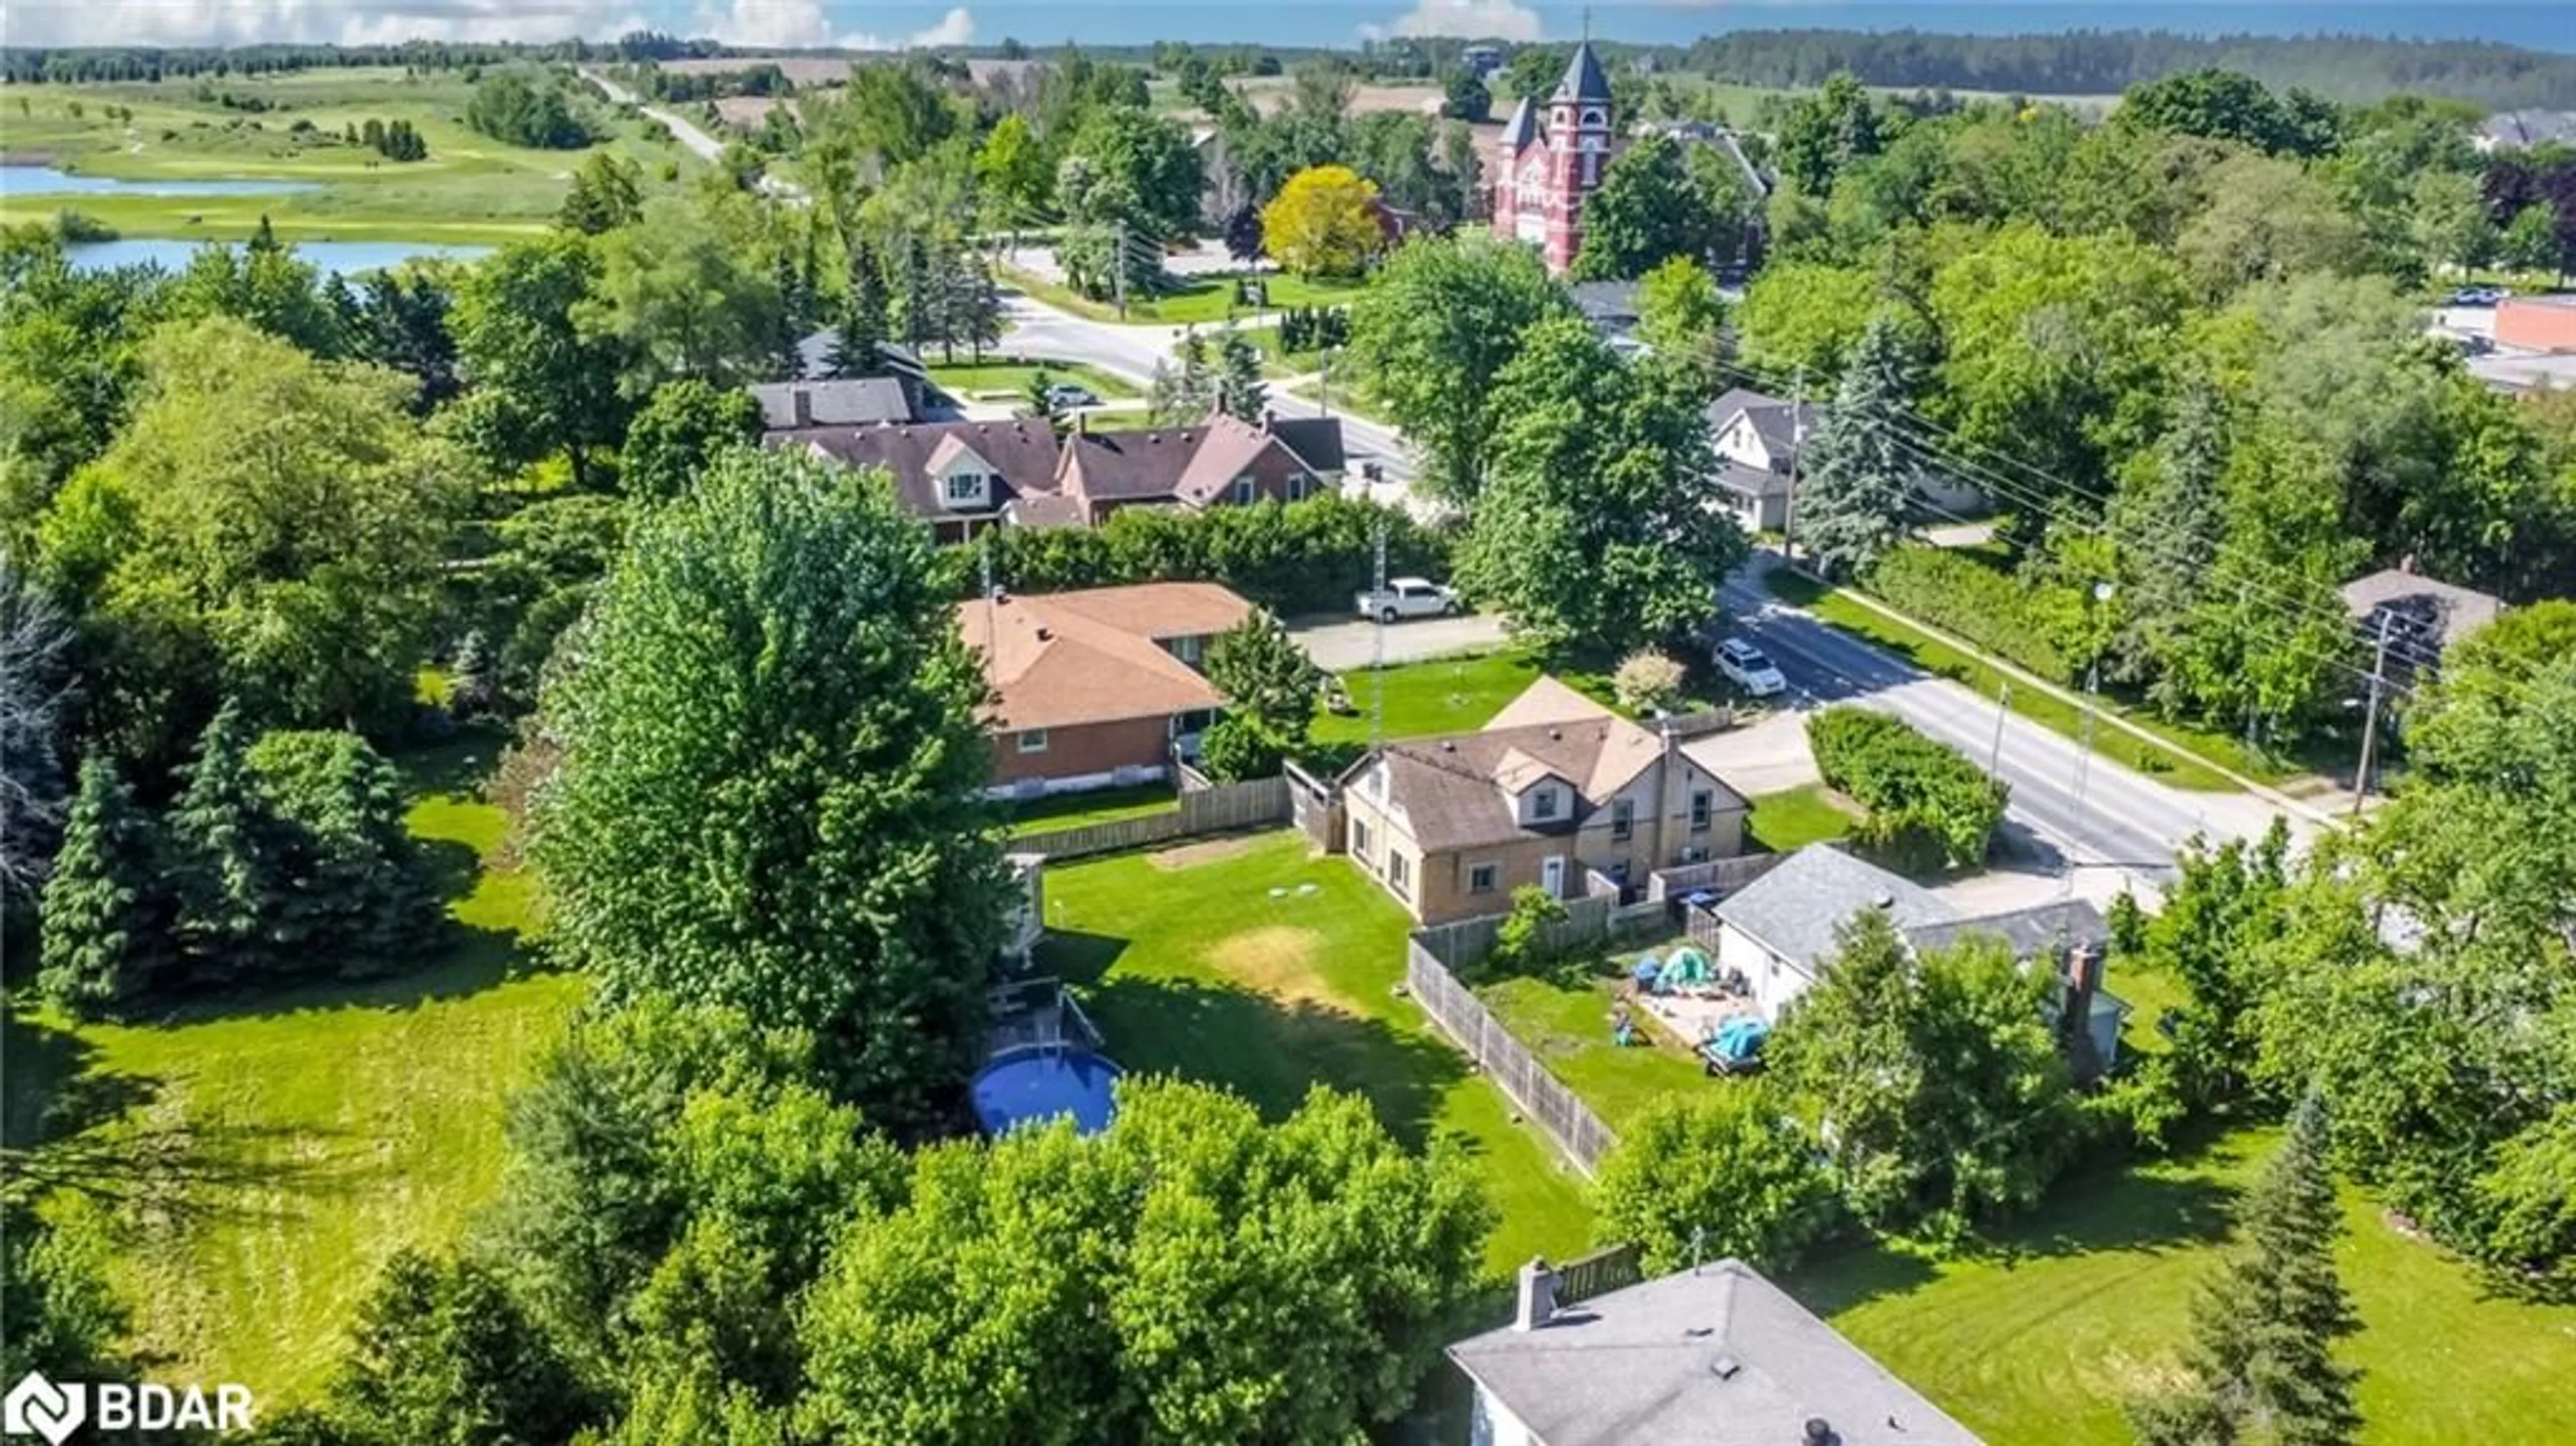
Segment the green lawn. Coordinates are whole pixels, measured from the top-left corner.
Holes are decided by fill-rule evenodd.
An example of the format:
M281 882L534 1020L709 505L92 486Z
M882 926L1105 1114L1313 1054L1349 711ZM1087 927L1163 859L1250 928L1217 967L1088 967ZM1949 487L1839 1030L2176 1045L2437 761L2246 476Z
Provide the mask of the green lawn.
M1011 835L1018 836L1127 820L1177 810L1178 802L1174 789L1162 783L1056 795L1008 804Z
M476 867L501 840L502 814L469 792L492 758L490 742L441 748L406 761L417 795L410 823L454 883L458 938L444 958L398 979L304 987L242 1002L186 1007L150 1024L73 1026L51 1015L11 1017L6 1048L8 1143L38 1146L37 1161L85 1188L58 1196L50 1206L74 1228L105 1233L116 1283L134 1308L138 1345L156 1357L156 1378L242 1381L271 1406L313 1389L326 1374L352 1310L383 1260L401 1246L451 1243L498 1186L504 1101L583 996L578 978L527 972L518 946L538 917L530 879Z
M1773 594L1815 613L1820 619L1902 657L1927 672L1952 679L1989 698L1997 697L2008 677L1999 670L1911 625L1845 596L1842 591L1786 569L1772 569L1763 578ZM2239 785L2201 759L2203 754L2220 753L2235 768L2244 760L2241 749L2231 741L2134 716L2106 701L2104 714L2116 713L2172 742L2175 747L2163 747L2105 722L2095 725L2092 741L2101 754L2137 772L2183 790L2233 792ZM2083 737L2083 707L2023 682L2013 683L2008 702L2014 713L2070 738Z
M1813 843L1845 837L1856 822L1853 814L1822 784L1812 784L1754 798L1747 824L1748 838L1757 849L1774 853L1789 853Z
M1303 835L1280 831L1050 868L1045 883L1048 932L1041 961L1078 986L1114 1057L1131 1072L1168 1072L1237 1089L1273 1117L1286 1114L1319 1082L1369 1097L1390 1128L1409 1141L1451 1140L1469 1152L1502 1219L1488 1257L1499 1271L1542 1253L1557 1259L1588 1244L1590 1224L1576 1178L1538 1134L1511 1121L1511 1107L1414 1005L1392 993L1402 976L1407 917L1344 857L1311 858Z
M1170 278L1168 287L1152 292L1132 294L1123 317L1114 302L1094 301L1066 287L1015 267L1003 266L998 272L1010 286L1047 305L1096 320L1142 325L1193 325L1212 329L1234 319L1258 314L1258 310L1237 304L1234 274ZM1349 305L1365 288L1365 282L1307 281L1272 273L1269 280L1269 311L1297 307Z
M1601 960L1566 966L1543 975L1511 978L1480 987L1478 994L1510 1031L1615 1131L1652 1100L1669 1093L1717 1087L1687 1050L1640 1016L1638 1044L1620 1048L1612 1041L1610 1021L1628 964L1650 948L1659 953L1671 945L1640 944Z
M1842 1249L1786 1277L1784 1284L1877 1359L1996 1446L2112 1446L2129 1441L2118 1402L2140 1387L2186 1338L2188 1301L2197 1282L2215 1262L2230 1204L2278 1139L2274 1130L2242 1128L2181 1159L2071 1178L1987 1253L1937 1263L1875 1246ZM2430 1245L2401 1233L2357 1193L2348 1191L2338 1263L2366 1328L2341 1354L2364 1371L2359 1390L2367 1443L2402 1446L2552 1438L2576 1373L2576 1308L2535 1306L2495 1297L2465 1268Z
M1141 395L1134 386L1104 371L1082 364L1034 360L1014 357L981 363L931 364L928 369L932 380L951 394L996 396L1014 402L1024 395L1032 378L1043 369L1052 381L1082 385L1104 400L1127 399Z
M1378 669L1360 669L1341 675L1358 713L1350 716L1319 714L1311 736L1319 743L1364 743L1371 733L1370 714L1383 690L1386 737L1399 738L1429 736L1477 730L1544 672L1538 660L1525 652L1505 651L1457 656Z
M279 195L162 197L110 195L0 199L0 225L48 219L66 206L95 217L126 236L236 239L249 235L266 214L281 238L498 243L542 233L586 153L524 149L492 141L461 122L472 88L460 72L355 67L208 81L218 91L261 98L276 109L249 115L197 97L197 80L10 87L0 131L11 160L46 162L87 174L127 179L267 179L320 185L320 190ZM429 144L429 158L408 164L384 161L371 150L292 133L298 120L336 137L344 123L410 120ZM591 114L614 123L609 145L641 164L648 190L666 189L665 164L690 177L704 166L675 143L646 141L640 122L618 118L602 103ZM109 105L134 110L132 123L104 114Z

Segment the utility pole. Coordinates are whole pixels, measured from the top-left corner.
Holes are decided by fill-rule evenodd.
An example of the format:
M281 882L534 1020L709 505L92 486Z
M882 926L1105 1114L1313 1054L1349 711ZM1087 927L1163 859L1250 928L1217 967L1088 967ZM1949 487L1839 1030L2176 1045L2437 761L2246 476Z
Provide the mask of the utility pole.
M2098 710L2098 688L2101 647L2095 646L2087 672L2085 692L2086 701L2074 782L2075 804L2075 842L2080 842L2087 833L2087 792ZM2109 582L2097 582L2089 594L2093 607L2108 602L2117 590ZM2073 861L2070 857L2062 876L2062 893L2071 893ZM2092 608L2088 605L2086 618L2089 624Z
M1791 428L1792 447L1789 462L1789 484L1783 511L1783 559L1795 564L1794 524L1796 499L1804 437L1803 418L1804 367L1802 362L1796 369L1793 385Z
M1384 734L1385 649L1387 625L1385 621L1387 582L1387 534L1385 525L1381 522L1375 533L1372 604L1374 614L1373 655L1371 671L1373 688L1369 743L1369 753L1374 756L1382 746Z
M1126 272L1128 261L1128 242L1126 222L1121 218L1115 222L1115 251L1113 269L1113 280L1117 310L1121 322L1126 321L1128 313L1128 290Z
M2357 818L2363 807L2372 775L2377 727L2394 614L2382 609L2378 627L2362 745L2353 798L2352 813Z

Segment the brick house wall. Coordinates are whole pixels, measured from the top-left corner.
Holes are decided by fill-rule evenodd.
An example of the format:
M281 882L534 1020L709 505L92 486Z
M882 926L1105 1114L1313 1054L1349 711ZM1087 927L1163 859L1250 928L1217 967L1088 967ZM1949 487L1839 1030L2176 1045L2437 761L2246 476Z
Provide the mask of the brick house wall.
M1020 746L1020 732L1000 729L991 735L993 781L1005 785L1039 779L1066 779L1113 773L1121 768L1162 768L1167 766L1171 721L1164 717L1145 717L1046 730L1044 751L1026 752Z

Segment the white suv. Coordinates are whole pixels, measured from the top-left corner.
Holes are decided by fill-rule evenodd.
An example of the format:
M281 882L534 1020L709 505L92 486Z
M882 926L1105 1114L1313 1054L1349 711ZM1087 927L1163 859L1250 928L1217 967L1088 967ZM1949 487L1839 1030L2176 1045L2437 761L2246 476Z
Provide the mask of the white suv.
M1713 649L1713 660L1723 675L1752 697L1767 697L1786 692L1786 679L1768 657L1747 640L1728 636Z
M1390 623L1399 619L1450 614L1460 611L1460 605L1452 590L1417 577L1391 579L1385 591L1363 592L1355 596L1359 615Z

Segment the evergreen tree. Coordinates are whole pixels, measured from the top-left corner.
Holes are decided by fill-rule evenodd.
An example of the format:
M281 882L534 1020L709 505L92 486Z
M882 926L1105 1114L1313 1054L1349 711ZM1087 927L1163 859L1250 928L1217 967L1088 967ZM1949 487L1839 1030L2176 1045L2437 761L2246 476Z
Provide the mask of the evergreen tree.
M271 956L266 917L275 895L279 869L277 840L249 759L250 738L238 700L228 698L203 733L187 784L168 823L176 857L175 881L178 892L178 934L196 982L230 983L256 971Z
M1186 329L1174 344L1172 367L1158 363L1148 398L1148 413L1158 425L1178 425L1203 419L1219 402L1218 379L1211 369L1204 339L1193 329Z
M2323 1098L2312 1091L2293 1112L2285 1142L2247 1198L2239 1222L2245 1248L2205 1285L2192 1307L2193 1341L2186 1360L2192 1382L2184 1389L2132 1404L2132 1421L2141 1440L2156 1446L2263 1439L2289 1446L2345 1446L2358 1438L2361 1419L2352 1394L2358 1372L2333 1360L2333 1343L2358 1331L2359 1321L2337 1275L2332 1254L2342 1223L2327 1158L2328 1130Z
M433 919L415 845L404 825L405 802L399 778L390 763L360 736L344 731L273 732L261 738L247 755L277 830L280 877L287 882L277 892L268 927L289 963L334 961L344 973L365 973L411 956L434 937Z
M1249 201L1232 212L1226 224L1224 239L1228 252L1235 260L1250 263L1260 258L1263 253L1263 228L1259 209Z
M1052 393L1057 381L1051 371L1041 366L1029 377L1024 394L1025 412L1031 418L1044 418L1052 428L1062 428L1063 417ZM1162 387L1163 365L1158 361L1156 388ZM1155 403L1149 402L1149 410Z
M1913 495L1917 464L1905 444L1904 424L1916 384L1909 345L1892 318L1883 314L1872 318L1838 390L1832 414L1820 424L1800 463L1801 478L1793 500L1792 543L1804 543L1823 572L1846 576L1864 571L1902 538L1904 512Z
M969 343L975 363L980 364L987 349L998 346L1007 327L999 286L989 265L978 255L967 253L961 257L956 319L959 335Z
M1221 338L1219 346L1219 369L1215 384L1215 404L1218 409L1245 422L1258 423L1266 412L1268 397L1262 374L1262 357L1259 349L1237 331L1229 328Z
M163 959L162 919L157 904L158 877L151 821L135 804L115 765L103 755L94 755L83 764L78 791L43 898L38 989L45 999L78 1018L107 1014L145 990Z
M887 337L888 298L882 269L872 247L863 241L853 248L849 265L849 287L826 369L835 379L876 375L883 367L882 347Z

